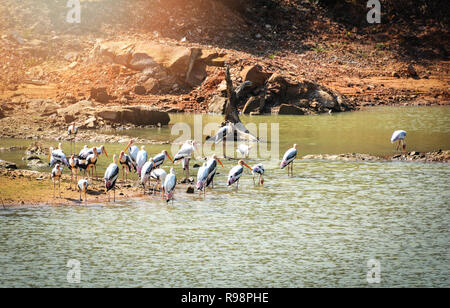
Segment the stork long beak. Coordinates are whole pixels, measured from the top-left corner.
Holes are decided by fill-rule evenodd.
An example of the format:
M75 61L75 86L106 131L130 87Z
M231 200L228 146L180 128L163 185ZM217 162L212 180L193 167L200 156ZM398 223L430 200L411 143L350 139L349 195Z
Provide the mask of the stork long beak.
M252 171L254 170L248 165L249 164L244 163L243 164L243 165Z
M108 158L108 155L105 148L103 148L103 151L107 158Z
M223 168L224 166L220 159L217 159L217 160L220 164Z
M168 153L167 155L169 159L170 159L173 164L174 162L170 155Z
M130 148L133 143L133 139L132 141L131 139L124 151L125 152L127 152L129 148Z

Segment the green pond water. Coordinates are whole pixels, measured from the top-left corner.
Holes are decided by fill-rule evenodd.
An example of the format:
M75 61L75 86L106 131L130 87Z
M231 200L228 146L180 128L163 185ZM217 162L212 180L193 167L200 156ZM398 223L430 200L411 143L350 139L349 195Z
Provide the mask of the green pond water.
M441 163L369 162L338 162L307 160L296 160L294 177L288 177L285 171L279 170L279 160L250 157L249 164L264 162L266 168L265 187L254 187L248 169L241 180L239 191L226 187L226 175L237 161L225 161L225 168L219 168L214 191L209 191L206 200L197 195L178 194L175 203L168 205L156 198L126 200L113 204L93 204L62 207L27 207L0 209L0 287L49 287L53 286L74 287L115 286L138 287L311 287L315 286L368 287L450 287L449 281L450 165ZM330 115L291 117L243 117L245 124L279 123L280 139L280 156L294 143L298 144L301 155L316 153L344 153L353 152L385 155L394 153L394 146L388 141L394 129L403 129L408 132L407 141L409 150L430 151L450 148L450 107L411 108L376 108L359 112ZM194 115L173 115L171 125L166 128L112 132L158 140L176 140L179 136L170 135L174 123L194 123ZM80 262L81 280L79 284L69 284L67 262L73 258ZM380 263L381 283L373 284L367 281L368 263L372 258ZM0 158L23 165L23 151L0 152ZM30 140L0 140L0 147L30 145ZM155 146L147 145L147 149L152 156L171 145ZM124 145L106 144L108 154L117 153ZM101 175L110 160L102 155L98 170ZM203 116L203 124L220 121L221 117ZM67 153L71 146L64 142L63 146ZM182 175L180 167L176 166L178 177Z

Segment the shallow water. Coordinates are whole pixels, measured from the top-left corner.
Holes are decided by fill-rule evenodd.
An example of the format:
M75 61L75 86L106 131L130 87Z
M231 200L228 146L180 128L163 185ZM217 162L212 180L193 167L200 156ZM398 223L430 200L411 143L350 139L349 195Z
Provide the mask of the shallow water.
M239 191L225 186L227 172L235 162L228 162L219 170L214 191L208 193L206 200L198 196L179 194L174 204L168 206L158 199L130 200L113 205L92 204L87 206L0 209L0 286L42 286L88 287L97 286L159 287L300 287L322 286L363 287L449 286L449 235L450 165L440 163L380 163L334 162L299 160L295 165L295 178L288 178L285 171L279 170L277 162L266 162L265 188L254 187L250 173L246 173L241 181ZM361 113L327 116L284 118L298 121L301 134L288 133L281 145L296 142L308 153L359 152L378 153L393 152L388 139L396 122L408 132L408 145L419 151L449 148L449 109L395 108L391 110L382 108ZM67 283L67 263L71 258L81 262L81 284ZM325 143L341 126L345 132L356 130L353 141L346 141L342 152L335 142ZM381 267L381 284L368 284L367 277L369 259L379 260ZM373 151L354 150L368 134L384 143L378 147L364 140ZM324 150L308 152L307 139L320 143ZM318 128L329 121L336 123L323 130ZM351 118L362 116L368 125ZM111 154L119 145L109 145ZM375 125L380 119L385 119L385 124ZM11 142L3 139L1 147ZM309 136L303 126L311 128Z

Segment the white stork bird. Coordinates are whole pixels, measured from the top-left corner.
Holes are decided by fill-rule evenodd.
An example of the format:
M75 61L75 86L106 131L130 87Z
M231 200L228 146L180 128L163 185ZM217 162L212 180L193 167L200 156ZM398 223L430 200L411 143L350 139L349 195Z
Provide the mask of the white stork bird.
M400 147L401 146L402 146L402 150L404 154L406 151L406 142L405 140L407 132L403 130L395 130L393 134L390 141L393 143L397 141L398 141L397 147L396 150L398 151Z
M224 167L222 163L218 158L217 155L213 155L206 163L206 166L208 170L208 175L206 185L207 188L212 182L212 188L214 188L214 177L216 173L217 169L217 162L219 162L222 167Z
M131 173L133 169L136 173L136 166L135 164L129 155L125 154L125 151L121 151L120 155L119 156L119 162L122 168L123 182L126 183L127 179L127 173L129 172Z
M255 175L259 175L259 185L263 185L264 183L264 178L263 178L265 171L263 164L260 163L252 167L253 181L255 184Z
M237 186L237 190L239 187L239 181L244 171L244 166L251 170L252 172L252 168L242 160L241 159L238 163L238 165L232 168L229 173L228 178L228 186L232 186L235 182Z
M165 181L165 179L167 176L167 174L165 170L161 168L159 168L153 170L150 175L150 178L156 180L156 184L153 187L153 195L155 192L155 190L158 185L161 187ZM162 188L161 191L162 193Z
M80 203L82 200L82 193L84 193L85 201L86 205L87 203L87 192L89 185L88 179L80 179L82 180L78 181L77 187L80 194Z
M69 162L68 162L65 154L62 149L62 144L60 143L59 142L58 149L55 149L52 147L49 148L49 152L50 160L49 164L51 167L55 166L56 163L59 163L64 165L69 166Z
M168 153L168 151L164 150L159 154L157 155L152 159L155 165L154 169L155 168L158 168L164 163L167 158L169 158L172 163L174 162L173 160Z
M177 182L176 175L173 168L171 168L170 172L166 177L163 186L163 199L165 198L168 203L171 199L173 203L173 200L175 189Z
M78 178L79 166L80 162L78 158L74 157L76 156L72 154L70 159L69 160L69 167L71 171L71 178L70 185L70 189L72 189L72 185L73 179L74 173L75 175L75 183L79 182L78 181L77 176Z
M96 164L98 160L98 153L96 148L93 148L93 153L88 155L86 159L86 163L84 165L85 168L84 168L88 173L88 175L91 174L91 179L93 179L94 171L95 168L96 177L98 180L98 176L96 170Z
M138 175L141 175L142 169L144 165L147 161L147 153L144 146L141 146L141 150L137 153L136 158L136 167Z
M198 191L203 191L205 197L206 195L206 188L208 177L208 171L207 162L206 162L199 168L197 176L197 184L196 186Z
M85 145L83 149L80 152L78 156L78 158L82 160L86 160L89 155L94 154L94 149L97 154L98 158L99 157L103 154L105 154L107 158L108 156L108 155L104 146L104 145L99 146L101 147L97 147L89 148Z
M246 158L248 158L251 150L253 146L244 144L240 144L237 149L236 152L240 154Z
M109 192L112 188L114 191L114 203L115 201L115 188L117 179L119 175L119 168L117 164L116 163L116 155L113 155L113 161L108 167L105 172L104 178L106 191L108 194L108 200L110 203L110 196Z
M55 167L53 169L51 174L51 178L53 183L53 198L55 198L56 182L57 181L58 181L59 191L59 195L61 199L61 193L60 186L62 174L62 170L59 163L57 163Z
M131 147L131 145L133 141L130 141L130 146L128 150L129 155L131 159L132 159L135 164L136 164L137 155L139 151L139 148L137 146L133 145Z
M184 172L185 170L186 179L189 179L189 166L190 160L194 151L197 151L197 147L198 143L195 141L191 140L187 140L183 145L175 156L173 160L175 164L178 160L182 160L182 165Z
M153 161L153 159L148 160L150 161L145 162L141 169L140 178L141 184L143 185L144 193L145 195L145 186L147 182L150 177L152 172L155 168L155 164Z
M78 127L74 125L76 124L74 123L73 123L69 126L68 131L68 137L69 135L71 145L71 153L73 154L75 150L75 139L78 132ZM70 138L72 136L74 137Z
M280 166L282 170L283 169L287 166L288 166L288 175L290 174L292 177L293 173L293 169L294 161L297 157L297 145L295 144L294 143L293 148L289 149L284 155Z
M233 132L233 124L230 122L228 122L225 126L221 127L215 136L214 142L217 144L222 141L223 145L223 150L224 158L226 158L226 143L227 137L231 135Z

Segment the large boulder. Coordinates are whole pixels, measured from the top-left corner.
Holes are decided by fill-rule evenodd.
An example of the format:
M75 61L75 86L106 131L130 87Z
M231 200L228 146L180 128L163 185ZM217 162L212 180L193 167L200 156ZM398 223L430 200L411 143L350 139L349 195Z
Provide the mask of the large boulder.
M0 119L2 119L6 117L2 109L0 107Z
M115 63L125 66L134 70L143 71L154 68L160 68L168 72L172 75L178 77L189 85L194 86L200 84L206 77L206 65L210 64L216 58L220 56L218 53L207 51L197 48L191 48L180 46L166 44L150 41L108 41L97 44L92 53L92 57L103 62Z
M263 72L261 67L258 65L252 65L250 66L246 66L241 72L241 76L244 82L246 81L250 81L252 82L254 86L261 86L265 84L266 80L270 78L272 74Z
M333 109L337 106L337 102L335 98L327 92L319 89L313 92L312 97L313 98L317 99L318 102L324 107L329 109Z
M300 107L293 105L286 104L282 104L279 108L275 113L276 113L280 115L304 115L305 113Z
M208 109L210 113L224 114L225 109L227 101L228 100L224 97L216 95L210 101L208 105Z
M75 116L76 118L77 115L90 113L95 111L95 104L92 102L88 100L83 100L75 104L69 106L65 108L61 108L57 110L58 115L63 116L68 115Z
M124 124L130 123L136 125L168 125L170 121L170 115L166 112L160 111L143 106L132 106L128 107L117 107L105 108L97 112L96 111L96 116L108 121L115 123L119 123Z

